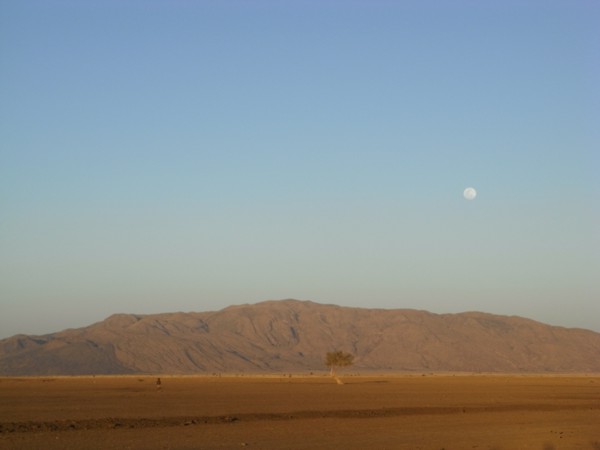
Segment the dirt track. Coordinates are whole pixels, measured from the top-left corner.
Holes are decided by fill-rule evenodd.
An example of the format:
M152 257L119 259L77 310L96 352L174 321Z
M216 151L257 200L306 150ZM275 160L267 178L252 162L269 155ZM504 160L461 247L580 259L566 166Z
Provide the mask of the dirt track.
M600 376L416 376L346 376L344 385L337 385L330 378L317 376L162 377L161 389L157 390L154 377L84 377L0 378L0 448L13 449L239 449L311 449L335 447L345 449L534 449L538 450L579 449L600 450Z

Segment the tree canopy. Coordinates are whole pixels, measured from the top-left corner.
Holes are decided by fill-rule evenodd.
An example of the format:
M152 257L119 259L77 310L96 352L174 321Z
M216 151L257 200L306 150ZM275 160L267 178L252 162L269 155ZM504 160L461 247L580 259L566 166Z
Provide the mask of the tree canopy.
M344 367L349 366L353 364L354 356L350 353L342 352L344 351L336 351L326 353L326 358L325 365L331 369L331 373L334 377L335 373L335 369L339 367Z

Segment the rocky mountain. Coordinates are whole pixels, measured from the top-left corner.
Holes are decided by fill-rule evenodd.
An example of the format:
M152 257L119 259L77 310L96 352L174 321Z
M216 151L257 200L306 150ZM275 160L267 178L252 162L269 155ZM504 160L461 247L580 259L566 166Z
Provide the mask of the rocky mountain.
M296 300L284 300L233 306L214 312L157 314L153 315L117 314L89 326L41 336L17 335L0 341L0 375L54 375L160 373L181 374L227 372L289 372L325 370L323 361L326 352L338 349L353 353L356 361L351 371L439 371L530 372L600 372L600 333L579 329L571 329L547 325L529 319L474 312L455 314L435 314L424 311L405 309L386 310L343 307Z

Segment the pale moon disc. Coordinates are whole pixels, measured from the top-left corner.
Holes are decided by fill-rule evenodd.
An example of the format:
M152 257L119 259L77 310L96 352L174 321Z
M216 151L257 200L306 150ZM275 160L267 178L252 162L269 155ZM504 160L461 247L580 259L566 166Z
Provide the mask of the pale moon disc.
M472 200L476 198L477 193L475 189L471 187L469 187L464 190L463 195L467 200Z

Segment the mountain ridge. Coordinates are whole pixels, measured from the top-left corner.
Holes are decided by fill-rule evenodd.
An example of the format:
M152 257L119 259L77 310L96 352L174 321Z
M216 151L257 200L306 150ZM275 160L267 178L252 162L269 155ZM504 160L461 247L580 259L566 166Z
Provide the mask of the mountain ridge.
M327 351L339 349L355 354L354 370L371 371L518 372L600 372L600 334L589 330L553 326L516 316L504 316L474 311L451 314L435 314L424 310L406 309L356 308L289 299L228 306L218 311L147 314L114 314L101 321L82 328L69 329L44 335L18 335L0 340L0 375L57 375L167 373L179 374L229 372L291 372L324 370L324 356Z

